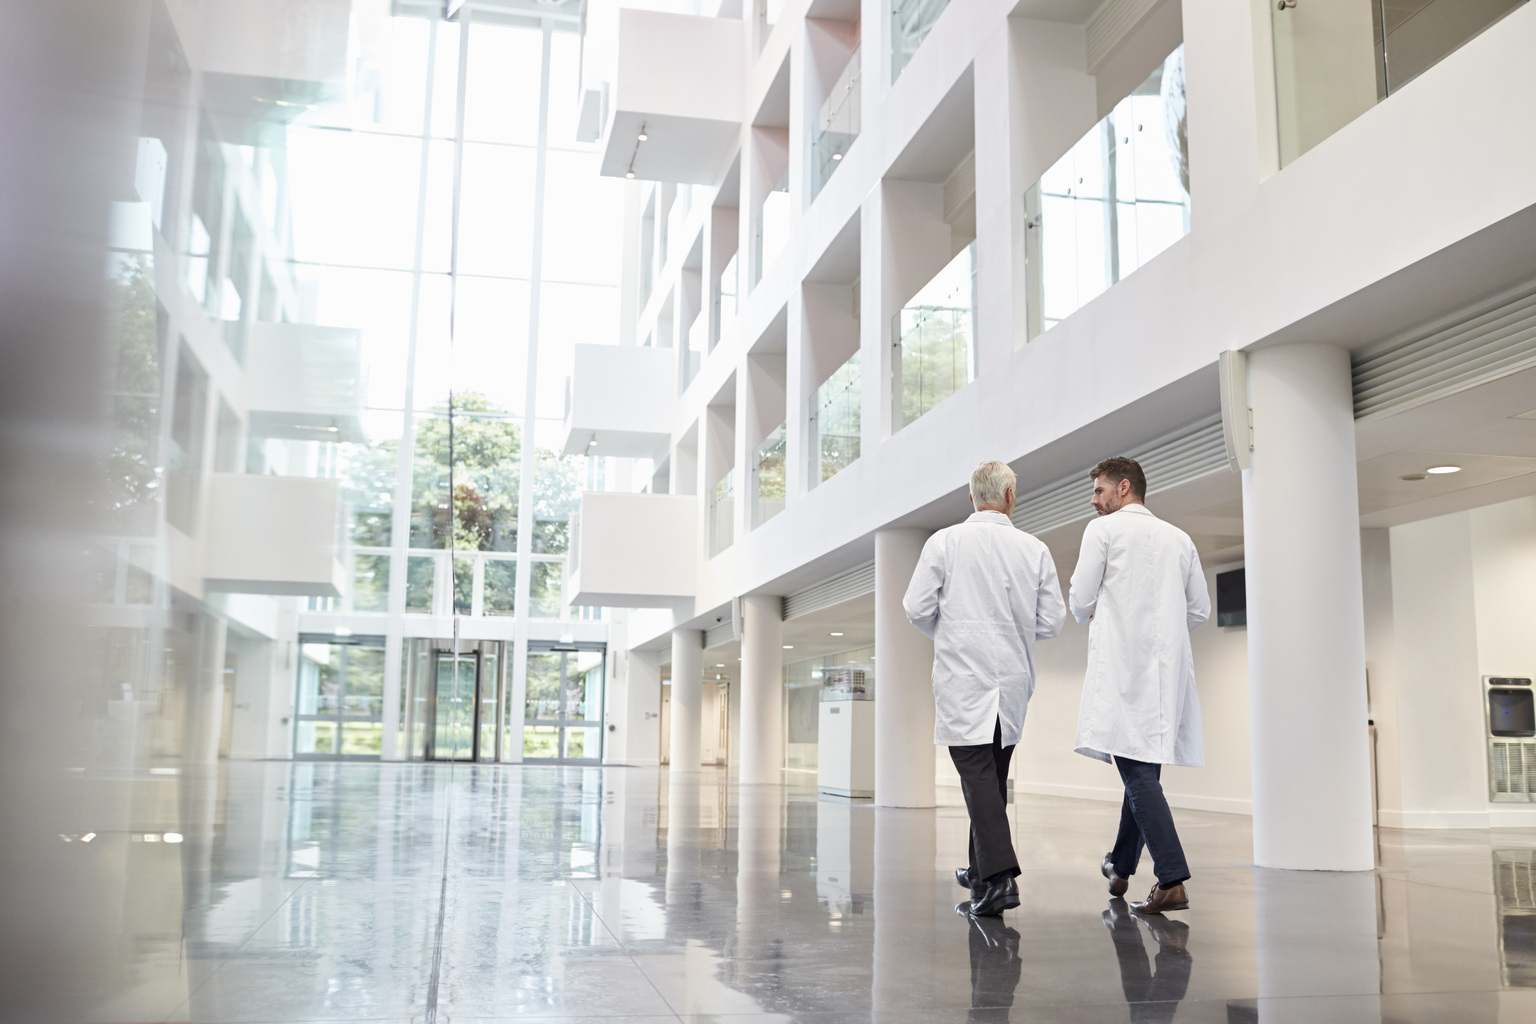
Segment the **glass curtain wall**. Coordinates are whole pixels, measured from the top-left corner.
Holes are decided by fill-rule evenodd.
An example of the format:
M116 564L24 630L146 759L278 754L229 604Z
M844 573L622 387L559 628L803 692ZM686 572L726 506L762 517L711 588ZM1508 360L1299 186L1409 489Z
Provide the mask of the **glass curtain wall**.
M575 18L556 11L514 15L470 4L451 22L430 5L359 3L335 3L303 30L304 49L278 53L253 43L249 58L264 77L218 65L222 51L183 45L176 20L161 2L150 7L141 118L113 209L110 265L117 314L110 406L112 440L91 561L96 598L114 608L94 642L96 672L114 700L134 701L133 721L164 721L153 744L122 747L174 760L193 750L234 748L263 756L401 756L414 747L398 733L401 645L407 637L452 635L454 616L517 645L600 616L563 603L571 522L582 490L610 486L612 461L562 454L565 390L574 344L616 342L622 184L599 177L596 147L576 141L580 41ZM257 495L264 520L325 515L320 534L336 537L333 569L300 582L260 580L262 557L244 577L203 581L186 570L237 544L212 513L238 495ZM222 726L199 702L222 699L224 651L238 651L293 699L296 715ZM282 17L282 8L234 0L209 9L207 32L224 37ZM266 477L330 482L340 504L267 499ZM305 643L281 639L272 624L297 611ZM384 638L380 648L340 640L354 635ZM508 736L503 754L514 757L521 741Z
M1030 339L1040 335L1185 236L1190 228L1190 198L1182 46L1026 191L1026 312Z

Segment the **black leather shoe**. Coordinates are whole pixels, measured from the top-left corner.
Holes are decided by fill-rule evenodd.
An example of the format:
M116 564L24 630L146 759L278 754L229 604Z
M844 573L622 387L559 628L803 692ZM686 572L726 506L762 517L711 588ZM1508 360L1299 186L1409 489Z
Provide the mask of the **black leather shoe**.
M989 917L999 916L1006 910L1020 907L1019 889L1015 878L1009 877L986 887L982 895L971 902L971 913L976 916Z
M969 890L972 900L979 898L984 894L985 886L972 879L971 868L955 868L955 879L960 886Z
M1123 897L1128 888L1128 879L1118 875L1113 868L1111 854L1105 854L1101 866L1101 872L1109 882L1108 890L1113 897Z

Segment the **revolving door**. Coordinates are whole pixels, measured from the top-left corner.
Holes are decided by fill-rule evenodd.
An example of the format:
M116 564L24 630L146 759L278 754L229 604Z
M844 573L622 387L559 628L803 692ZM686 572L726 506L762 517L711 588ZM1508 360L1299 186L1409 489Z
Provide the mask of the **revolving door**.
M451 641L414 638L407 640L406 677L404 683L409 757L413 760L490 762L499 760L498 752L503 749L504 727L500 708L506 689L506 643L498 641L460 641L457 646Z

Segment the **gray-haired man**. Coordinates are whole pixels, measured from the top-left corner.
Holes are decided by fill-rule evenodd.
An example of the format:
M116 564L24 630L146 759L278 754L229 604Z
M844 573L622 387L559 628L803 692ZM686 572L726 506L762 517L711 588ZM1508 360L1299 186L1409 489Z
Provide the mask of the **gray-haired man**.
M927 541L904 599L904 610L913 624L934 640L933 686L936 706L935 743L948 746L961 780L971 824L969 865L956 871L957 881L971 890L970 913L989 917L1020 905L1016 878L1020 871L1007 820L1006 780L1013 749L1019 740L1034 680L1032 651L1036 641L1057 636L1066 614L1053 560L1045 545L1012 524L1016 477L1007 465L992 460L979 466L971 477L970 494L975 512L963 522L937 532Z

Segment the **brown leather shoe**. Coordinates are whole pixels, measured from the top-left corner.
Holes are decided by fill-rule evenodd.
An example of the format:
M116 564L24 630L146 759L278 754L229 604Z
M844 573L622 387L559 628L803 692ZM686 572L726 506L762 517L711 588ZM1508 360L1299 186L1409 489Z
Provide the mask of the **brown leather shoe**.
M1128 879L1120 876L1114 871L1110 854L1105 854L1101 866L1102 873L1109 882L1108 890L1113 897L1123 897L1128 888Z
M1141 914L1160 914L1168 911L1189 909L1188 897L1183 884L1179 883L1172 888L1165 890L1154 885L1148 897L1145 901L1131 903L1131 910Z

